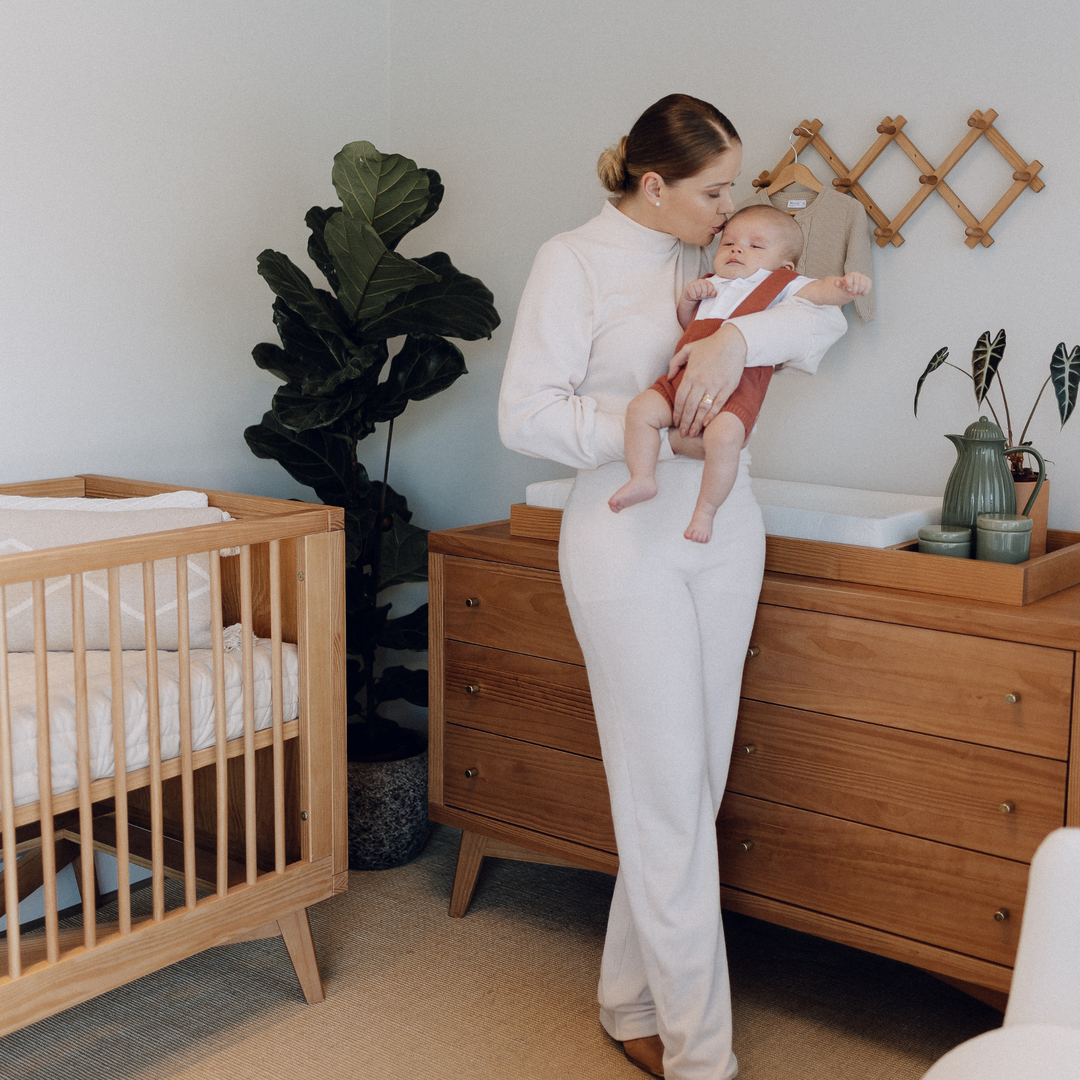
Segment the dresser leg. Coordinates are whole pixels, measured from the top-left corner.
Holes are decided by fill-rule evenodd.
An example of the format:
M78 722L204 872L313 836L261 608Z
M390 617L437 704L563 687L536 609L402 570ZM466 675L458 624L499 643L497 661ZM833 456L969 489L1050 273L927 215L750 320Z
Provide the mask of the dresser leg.
M464 831L462 835L449 910L450 917L459 918L465 915L472 899L485 852L487 839L480 834Z

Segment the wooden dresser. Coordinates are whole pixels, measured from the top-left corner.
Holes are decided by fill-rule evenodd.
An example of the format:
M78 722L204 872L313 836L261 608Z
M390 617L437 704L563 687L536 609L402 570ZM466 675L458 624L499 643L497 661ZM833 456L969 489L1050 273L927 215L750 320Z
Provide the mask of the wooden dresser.
M1023 909L1028 864L1041 838L1061 824L1080 824L1080 769L1069 772L1069 760L1080 761L1080 697L1074 691L1080 636L1080 585L1022 608L767 572L748 659L729 783L718 825L724 907L917 965L947 978L1001 991L1008 989ZM556 542L512 536L507 521L430 534L431 633L430 810L432 818L464 830L450 914L465 914L484 855L557 862L615 872L617 858L586 674L559 584Z

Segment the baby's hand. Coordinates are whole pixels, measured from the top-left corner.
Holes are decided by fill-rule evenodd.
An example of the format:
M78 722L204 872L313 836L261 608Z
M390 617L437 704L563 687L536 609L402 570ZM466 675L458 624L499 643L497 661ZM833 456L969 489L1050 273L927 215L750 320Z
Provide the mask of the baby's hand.
M683 295L683 301L687 303L696 303L704 299L715 296L717 293L715 286L706 278L702 278L691 282L686 288Z
M847 292L853 296L862 296L868 294L872 289L872 280L866 275L856 272L850 272L843 277L835 279L835 286Z

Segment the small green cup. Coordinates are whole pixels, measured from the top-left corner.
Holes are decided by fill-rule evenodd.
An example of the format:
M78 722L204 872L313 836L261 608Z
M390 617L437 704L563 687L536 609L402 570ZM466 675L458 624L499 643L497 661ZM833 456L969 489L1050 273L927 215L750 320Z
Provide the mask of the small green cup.
M1030 518L1013 514L986 514L977 517L976 559L1011 564L1017 564L1029 560L1031 535L1033 523Z
M967 559L971 557L972 539L972 529L961 526L930 525L921 527L918 533L918 548L921 553L925 553Z

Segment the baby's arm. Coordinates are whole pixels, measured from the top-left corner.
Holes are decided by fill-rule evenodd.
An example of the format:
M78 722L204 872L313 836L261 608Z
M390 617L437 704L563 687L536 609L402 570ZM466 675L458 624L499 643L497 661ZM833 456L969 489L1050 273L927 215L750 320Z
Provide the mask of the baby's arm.
M716 295L716 288L705 278L701 278L690 283L686 288L677 306L677 316L681 327L685 330L693 320L698 303L702 300Z
M798 291L795 295L818 305L827 305L842 306L856 297L868 294L872 288L872 280L865 275L857 272L851 272L842 277L832 277L814 280Z

